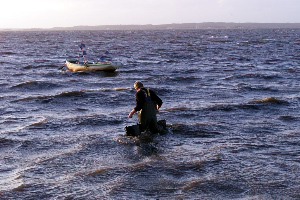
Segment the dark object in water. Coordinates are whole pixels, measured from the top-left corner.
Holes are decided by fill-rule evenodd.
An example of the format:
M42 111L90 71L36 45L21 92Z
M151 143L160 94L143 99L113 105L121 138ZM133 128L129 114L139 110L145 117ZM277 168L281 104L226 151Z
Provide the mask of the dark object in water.
M149 131L145 129L142 125L143 124L136 124L138 125L127 126L124 128L126 132L125 135L126 136L139 136L144 132L149 132ZM160 132L160 134L164 134L165 131L164 130L166 130L166 120L161 120L157 121L158 126L164 131ZM153 134L155 134L154 132Z
M127 126L125 128L125 132L126 130L125 136L137 136L141 134L140 127L139 129L140 125L138 123L137 125Z

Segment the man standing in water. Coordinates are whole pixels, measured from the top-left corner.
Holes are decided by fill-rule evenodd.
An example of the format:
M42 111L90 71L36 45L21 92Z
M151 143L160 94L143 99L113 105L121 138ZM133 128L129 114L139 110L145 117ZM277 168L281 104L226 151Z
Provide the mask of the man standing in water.
M136 107L129 113L128 117L131 118L136 111L138 113L139 123L142 125L143 129L149 130L154 133L160 132L164 129L162 127L158 126L157 121L156 113L157 113L163 102L162 101L152 90L146 89L140 81L136 81L134 84L134 87L137 91L135 95L136 101Z

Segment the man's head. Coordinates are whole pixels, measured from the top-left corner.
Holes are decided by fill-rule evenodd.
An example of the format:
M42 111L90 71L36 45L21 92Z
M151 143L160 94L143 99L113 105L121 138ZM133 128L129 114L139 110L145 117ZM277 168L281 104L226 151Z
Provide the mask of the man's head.
M141 81L136 81L134 84L134 88L137 90L143 87L143 85Z

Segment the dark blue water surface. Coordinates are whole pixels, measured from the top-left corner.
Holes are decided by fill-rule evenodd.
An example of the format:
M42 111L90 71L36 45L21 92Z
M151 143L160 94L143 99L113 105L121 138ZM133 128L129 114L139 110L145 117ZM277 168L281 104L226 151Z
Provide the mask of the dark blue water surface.
M134 31L0 32L0 112L0 199L300 199L300 38L300 29L261 29L257 30L198 30ZM168 134L156 137L150 142L124 136L124 127L137 124L137 115L128 120L127 115L135 105L133 82L140 80L159 95L164 102L157 119L166 119L170 130ZM97 72L72 72L63 67L66 58L77 58L80 51L78 46L82 41L87 46L87 59L99 58L108 50L112 59L124 63L115 73Z

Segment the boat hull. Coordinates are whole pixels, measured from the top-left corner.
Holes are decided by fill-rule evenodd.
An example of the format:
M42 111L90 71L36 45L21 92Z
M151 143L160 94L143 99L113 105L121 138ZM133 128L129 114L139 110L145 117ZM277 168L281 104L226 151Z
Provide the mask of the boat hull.
M66 60L66 64L67 68L71 71L109 71L113 72L114 71L119 67L121 66L121 63L117 62L113 62L95 63L90 63L80 64L74 63L70 61Z

